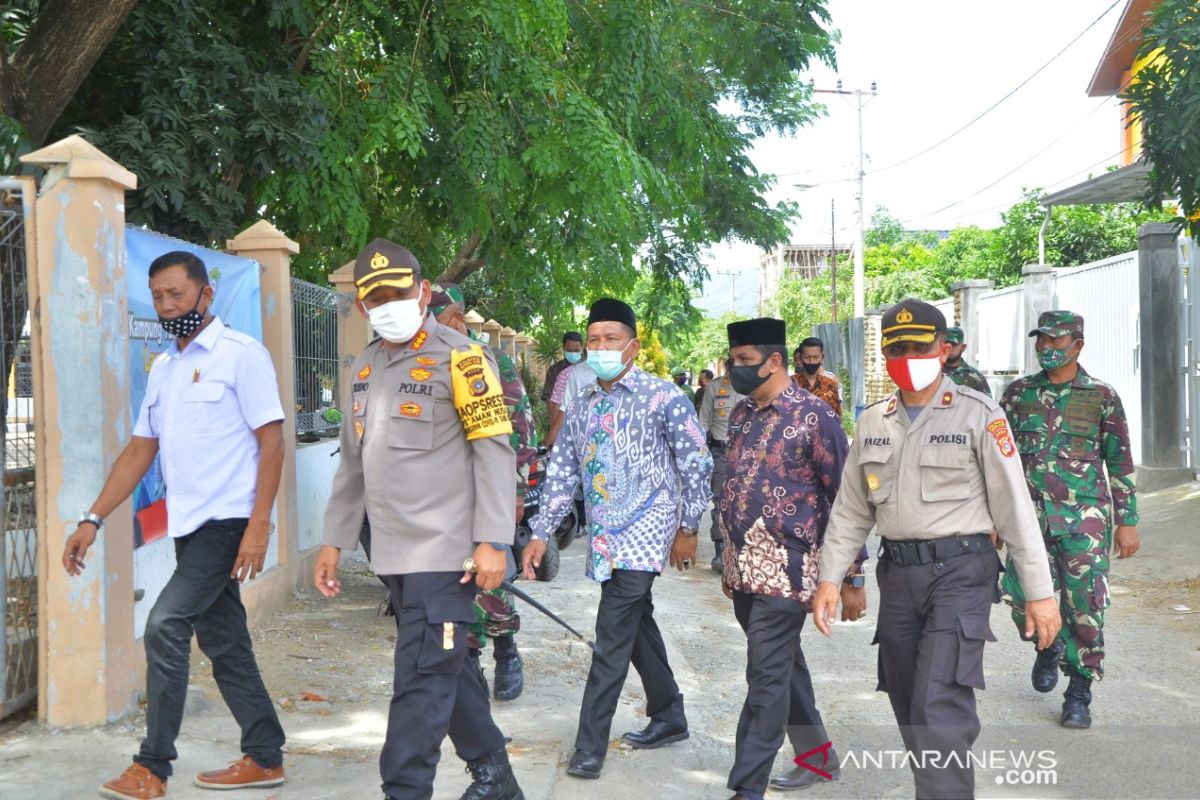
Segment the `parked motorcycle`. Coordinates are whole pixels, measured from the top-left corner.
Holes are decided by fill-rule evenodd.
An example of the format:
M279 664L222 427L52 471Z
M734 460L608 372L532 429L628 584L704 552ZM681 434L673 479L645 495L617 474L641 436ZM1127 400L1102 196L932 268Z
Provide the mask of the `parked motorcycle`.
M524 517L517 526L513 548L514 557L520 565L522 551L532 538L531 524L534 517L539 513L546 474L545 453L541 452L535 461L530 464L524 499ZM535 571L537 581L552 581L559 570L560 552L571 544L582 533L580 505L578 501L560 523L555 533L547 542L547 548L540 565Z

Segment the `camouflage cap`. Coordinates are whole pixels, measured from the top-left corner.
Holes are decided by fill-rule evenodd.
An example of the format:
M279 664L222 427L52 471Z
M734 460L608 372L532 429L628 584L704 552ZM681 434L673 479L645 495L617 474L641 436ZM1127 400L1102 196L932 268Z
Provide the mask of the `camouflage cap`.
M1074 338L1084 338L1084 321L1082 316L1066 310L1051 310L1040 314L1038 320L1038 326L1029 332L1030 337L1042 334L1054 338L1070 334Z
M430 308L435 316L439 316L449 305L456 304L465 307L464 295L459 284L438 282L431 284L431 291Z
M961 327L948 327L945 332L946 341L953 344L964 344L964 333Z
M885 311L881 319L881 348L885 348L894 343L908 341L920 343L928 343L933 341L939 333L943 333L946 329L945 317L940 310L928 303L912 298L908 298L899 301Z
M420 266L414 255L406 248L384 239L375 239L360 251L355 261L354 278L358 299L362 300L374 289L381 286L390 286L404 290L411 288L415 281L420 279Z

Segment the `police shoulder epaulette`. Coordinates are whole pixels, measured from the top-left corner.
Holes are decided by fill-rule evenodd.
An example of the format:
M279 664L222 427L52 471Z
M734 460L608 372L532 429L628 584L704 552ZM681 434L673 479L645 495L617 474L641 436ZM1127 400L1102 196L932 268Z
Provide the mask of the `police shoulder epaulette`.
M999 403L993 399L990 395L986 395L974 389L964 386L958 386L958 392L959 396L965 398L969 398L983 405L990 412L1000 408Z
M895 395L888 395L881 399L869 404L863 408L864 412L874 407L885 403L891 399Z

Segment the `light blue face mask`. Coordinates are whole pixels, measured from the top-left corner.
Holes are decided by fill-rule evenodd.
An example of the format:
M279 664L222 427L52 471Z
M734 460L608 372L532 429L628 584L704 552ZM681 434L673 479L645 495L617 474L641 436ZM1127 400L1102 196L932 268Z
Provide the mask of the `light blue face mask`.
M582 352L576 352L564 351L564 357L567 362L571 364L578 363L582 357Z
M588 364L596 374L599 380L608 381L612 380L622 372L626 365L622 357L632 343L632 341L619 351L603 350L591 350L589 355Z

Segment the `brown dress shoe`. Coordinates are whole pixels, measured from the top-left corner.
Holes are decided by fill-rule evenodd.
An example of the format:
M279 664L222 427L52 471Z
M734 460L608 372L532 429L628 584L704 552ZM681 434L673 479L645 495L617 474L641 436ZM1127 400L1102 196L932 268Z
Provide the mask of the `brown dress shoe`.
M241 760L234 762L225 769L200 773L195 779L194 784L201 788L219 790L228 790L253 787L274 787L285 783L283 767L265 768L261 767L249 756L244 756Z
M99 791L100 796L114 800L151 800L166 797L166 783L141 764L132 763L121 776L104 784Z

